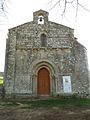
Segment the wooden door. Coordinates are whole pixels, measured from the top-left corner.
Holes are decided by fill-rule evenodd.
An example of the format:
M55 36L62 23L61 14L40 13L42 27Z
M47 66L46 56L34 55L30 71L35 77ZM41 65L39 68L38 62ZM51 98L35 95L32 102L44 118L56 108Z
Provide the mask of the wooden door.
M37 86L37 94L40 95L50 95L50 79L49 72L46 68L42 68L38 71L38 75Z

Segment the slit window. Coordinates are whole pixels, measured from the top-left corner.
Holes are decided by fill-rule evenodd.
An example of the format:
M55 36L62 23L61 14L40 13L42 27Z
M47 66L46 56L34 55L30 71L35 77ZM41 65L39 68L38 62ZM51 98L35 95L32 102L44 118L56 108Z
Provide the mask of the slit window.
M47 45L47 39L45 34L41 34L41 47L46 47Z

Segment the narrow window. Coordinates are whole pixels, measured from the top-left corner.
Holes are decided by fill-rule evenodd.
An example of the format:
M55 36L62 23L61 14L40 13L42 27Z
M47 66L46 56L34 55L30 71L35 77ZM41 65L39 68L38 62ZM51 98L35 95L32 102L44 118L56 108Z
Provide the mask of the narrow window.
M41 47L46 47L47 43L46 36L45 34L41 34Z

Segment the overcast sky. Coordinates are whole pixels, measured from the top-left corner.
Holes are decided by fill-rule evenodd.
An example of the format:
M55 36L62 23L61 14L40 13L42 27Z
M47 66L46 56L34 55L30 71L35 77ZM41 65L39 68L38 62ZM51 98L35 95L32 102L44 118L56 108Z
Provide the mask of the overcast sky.
M37 10L41 9L45 10L49 12L49 21L52 21L57 23L62 24L75 29L75 37L77 37L79 42L87 48L88 60L89 65L90 63L90 29L90 12L88 12L79 7L77 19L76 21L75 12L75 8L70 5L68 6L66 10L67 10L65 15L62 19L61 13L62 15L62 10L63 8L59 6L56 7L51 10L50 8L54 5L55 1L58 1L56 0L6 0L6 6L5 11L8 11L3 14L0 10L0 71L4 71L5 52L6 41L7 33L7 29L33 20L33 12L37 11ZM79 0L82 5L88 9L90 9L90 0ZM71 0L67 0L69 1Z

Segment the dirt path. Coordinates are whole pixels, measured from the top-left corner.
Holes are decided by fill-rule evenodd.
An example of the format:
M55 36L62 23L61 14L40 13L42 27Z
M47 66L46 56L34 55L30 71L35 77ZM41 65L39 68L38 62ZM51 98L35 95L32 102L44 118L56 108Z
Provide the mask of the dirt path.
M88 105L87 107L83 107L77 108L79 107L71 108L62 108L58 107L46 108L38 108L30 109L14 108L8 108L0 109L0 120L90 120L90 108Z

